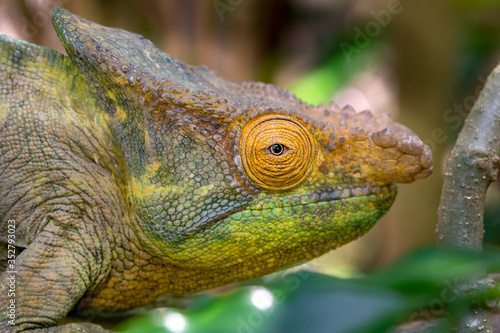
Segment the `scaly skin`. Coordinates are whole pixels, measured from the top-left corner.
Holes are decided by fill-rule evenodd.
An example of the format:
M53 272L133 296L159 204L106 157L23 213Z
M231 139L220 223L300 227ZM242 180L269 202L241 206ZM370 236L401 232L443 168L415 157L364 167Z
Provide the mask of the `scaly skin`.
M285 90L260 83L227 81L203 67L191 67L172 58L138 35L100 26L57 8L53 13L53 24L69 56L0 34L0 232L2 279L0 286L0 331L37 330L48 326L50 332L101 331L100 327L89 324L56 325L70 310L123 311L151 303L163 294L189 294L232 282L254 278L316 257L365 234L394 202L397 182L411 182L432 173L432 152L407 128L391 121L387 115L377 116L331 105L327 108L309 106ZM8 220L16 220L15 243L17 249L15 261L7 261ZM17 271L15 297L8 296L12 268ZM15 299L15 316L10 318L7 306Z

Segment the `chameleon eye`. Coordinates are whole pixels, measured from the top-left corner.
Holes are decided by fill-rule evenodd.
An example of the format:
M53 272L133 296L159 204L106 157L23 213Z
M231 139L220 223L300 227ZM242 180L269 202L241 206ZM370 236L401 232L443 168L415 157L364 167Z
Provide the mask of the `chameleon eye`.
M280 156L286 153L287 149L288 151L287 147L282 144L274 144L268 147L268 151L273 155L276 156Z
M243 130L240 142L240 152L244 170L251 183L258 188L276 191L286 190L296 186L303 181L312 168L316 154L316 148L313 143L312 136L302 123L292 117L279 115L267 115L250 121Z

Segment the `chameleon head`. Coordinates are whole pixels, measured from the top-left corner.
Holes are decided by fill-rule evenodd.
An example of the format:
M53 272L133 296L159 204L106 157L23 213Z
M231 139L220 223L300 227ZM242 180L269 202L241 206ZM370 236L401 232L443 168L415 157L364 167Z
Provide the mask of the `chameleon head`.
M373 115L369 112L356 113L350 106L340 109L335 105L311 107L285 90L261 83L228 81L204 67L191 67L171 58L141 36L95 24L59 9L53 15L54 25L70 57L87 79L102 107L94 117L111 133L123 171L123 191L128 196L134 229L150 250L180 269L205 271L211 285L256 277L315 257L353 240L367 232L394 202L397 182L409 182L428 176L432 170L432 152L409 129L392 121L387 115Z
M234 270L243 269L252 277L313 258L355 239L367 232L390 207L395 199L397 182L407 183L428 176L432 171L432 157L430 149L407 128L392 121L387 114L373 115L369 112L357 113L348 106L340 110L335 103L327 107L313 108L302 103L300 109L286 109L255 105L243 106L231 113L230 123L219 132L220 151L224 152L223 163L227 162L233 192L239 205L209 220L201 227L188 232L169 256L182 265L210 270L230 267ZM231 192L218 203L230 202Z

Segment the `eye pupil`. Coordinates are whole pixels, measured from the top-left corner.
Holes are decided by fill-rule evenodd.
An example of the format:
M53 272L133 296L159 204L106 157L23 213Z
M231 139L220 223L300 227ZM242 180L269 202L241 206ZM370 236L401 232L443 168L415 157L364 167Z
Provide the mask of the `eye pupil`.
M284 150L285 150L283 145L281 144L273 144L269 149L272 154L278 156L283 154Z

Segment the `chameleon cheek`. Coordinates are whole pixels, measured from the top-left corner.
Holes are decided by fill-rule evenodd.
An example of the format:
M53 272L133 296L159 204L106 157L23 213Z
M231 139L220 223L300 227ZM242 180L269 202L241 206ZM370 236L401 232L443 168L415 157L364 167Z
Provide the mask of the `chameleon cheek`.
M311 171L316 154L316 150L312 136L302 124L293 118L285 116L268 115L257 119L247 125L243 130L240 145L241 156L245 173L253 185L261 189L277 191L283 191L294 187L301 183Z

